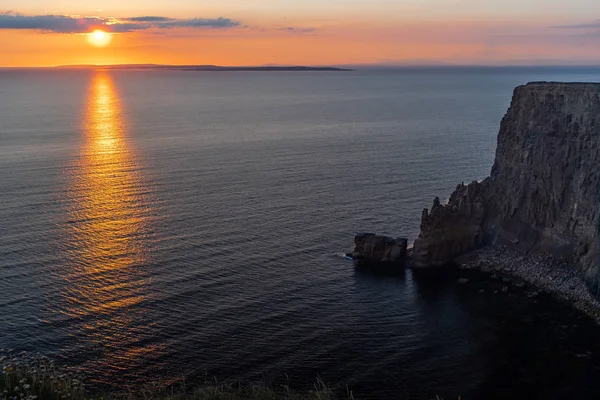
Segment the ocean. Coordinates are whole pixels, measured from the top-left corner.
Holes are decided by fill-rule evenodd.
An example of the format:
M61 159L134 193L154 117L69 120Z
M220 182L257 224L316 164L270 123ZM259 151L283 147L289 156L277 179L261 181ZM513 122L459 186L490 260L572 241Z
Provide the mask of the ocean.
M224 380L283 380L300 389L309 388L318 376L339 388L351 387L357 398L389 399L463 395L467 398L505 398L510 392L548 399L554 393L583 396L600 393L600 352L597 327L565 306L543 297L537 302L456 285L456 276L418 277L409 270L390 276L357 269L340 255L352 249L354 234L365 231L413 239L418 235L421 212L437 196L445 200L458 183L484 179L491 169L500 121L510 103L513 87L532 81L599 81L600 68L414 68L391 70L364 70L345 72L213 72L20 69L0 71L0 347L37 352L83 370L94 388L103 389L153 380L199 382L214 377ZM471 278L486 285L485 276Z

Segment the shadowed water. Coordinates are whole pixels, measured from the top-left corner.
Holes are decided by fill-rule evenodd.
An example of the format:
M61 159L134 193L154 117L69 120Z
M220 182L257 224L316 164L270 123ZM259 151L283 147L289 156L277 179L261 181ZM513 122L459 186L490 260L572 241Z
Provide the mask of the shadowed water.
M38 351L85 370L98 387L140 382L158 377L169 380L187 375L192 382L203 380L206 372L224 379L282 379L286 373L297 387L308 387L318 374L330 383L353 386L360 398L426 398L437 394L503 398L516 391L536 396L600 394L600 385L591 378L600 365L594 325L545 297L534 304L523 295L506 296L456 284L456 275L431 278L407 273L385 277L357 269L336 254L349 250L356 230L416 237L421 210L436 196L446 197L458 182L484 178L491 167L499 122L509 103L512 87L530 80L597 80L600 74L593 70L543 69L416 69L412 70L335 73L200 73L137 71L0 71L0 347Z

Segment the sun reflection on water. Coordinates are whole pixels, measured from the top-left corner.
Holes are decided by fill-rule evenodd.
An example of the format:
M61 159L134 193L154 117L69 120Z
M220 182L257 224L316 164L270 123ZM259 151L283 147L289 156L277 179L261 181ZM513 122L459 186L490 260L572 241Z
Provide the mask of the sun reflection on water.
M147 298L147 285L144 266L147 261L146 246L150 208L145 197L145 189L136 156L127 138L123 113L117 91L109 73L99 72L93 76L89 90L83 123L83 140L79 156L71 169L71 187L69 191L70 220L67 226L68 243L67 248L68 266L60 273L66 281L62 294L64 300L60 308L63 315L74 328L71 332L81 338L78 342L78 352L93 352L85 358L103 359L101 368L119 369L137 363L136 359L153 350L140 344L144 331L148 328L141 303Z

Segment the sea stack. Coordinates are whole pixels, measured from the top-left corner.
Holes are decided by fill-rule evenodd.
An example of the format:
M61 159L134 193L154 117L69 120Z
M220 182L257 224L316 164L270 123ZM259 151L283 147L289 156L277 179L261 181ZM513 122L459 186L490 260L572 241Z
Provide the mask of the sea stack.
M351 256L353 259L372 264L377 264L401 267L405 265L407 250L407 239L403 238L394 238L376 235L372 233L362 233L355 236L355 248Z
M414 244L412 264L417 268L442 265L452 262L456 256L484 245L510 245L527 251L551 253L567 259L572 266L579 269L589 284L595 287L599 284L598 252L599 228L600 138L600 84L535 82L515 88L511 105L502 122L498 137L495 161L489 177L483 181L458 186L445 206L435 199L432 209L423 211L420 234Z

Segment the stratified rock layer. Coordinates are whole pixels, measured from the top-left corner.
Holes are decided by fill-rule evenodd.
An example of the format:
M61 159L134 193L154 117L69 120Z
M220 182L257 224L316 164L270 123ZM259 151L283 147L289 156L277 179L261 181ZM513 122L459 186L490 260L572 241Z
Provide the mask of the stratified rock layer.
M446 264L456 256L484 244L514 244L530 251L542 251L566 257L572 264L580 269L588 282L596 285L598 281L598 216L600 172L600 84L538 82L515 88L511 105L501 124L495 161L490 177L482 182L458 187L446 205L434 204L431 213L424 210L419 238L415 242L413 253L415 267Z
M406 258L407 248L407 239L401 238L392 238L384 236L380 236L370 233L363 233L355 236L355 249L351 255L355 259L370 263L393 264L399 266L404 266Z

